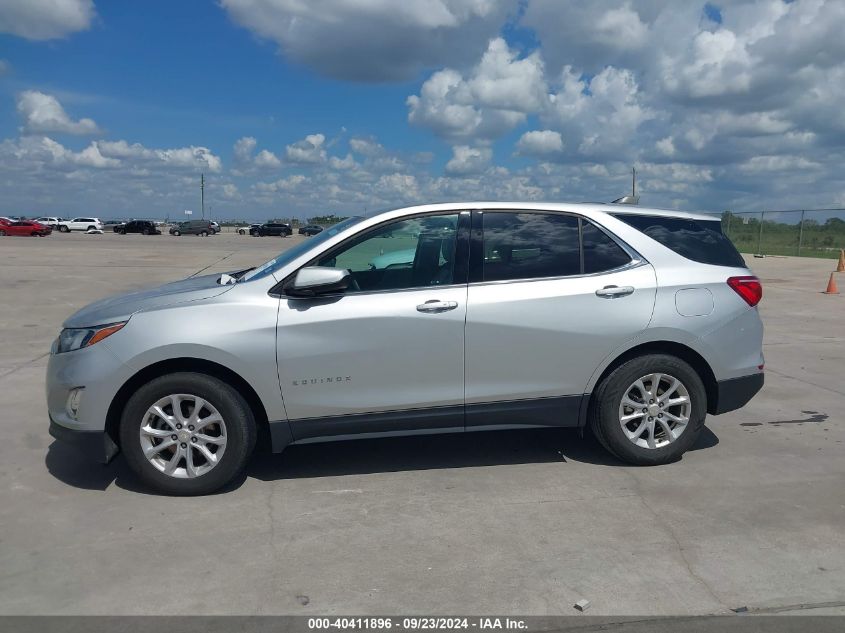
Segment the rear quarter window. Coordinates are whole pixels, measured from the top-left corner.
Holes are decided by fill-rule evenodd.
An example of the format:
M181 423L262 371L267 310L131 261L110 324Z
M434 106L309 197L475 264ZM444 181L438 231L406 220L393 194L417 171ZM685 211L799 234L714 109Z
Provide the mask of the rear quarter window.
M722 233L720 220L694 220L683 218L625 214L616 214L615 217L650 237L680 255L693 261L706 264L733 267L746 267L745 261L729 239Z

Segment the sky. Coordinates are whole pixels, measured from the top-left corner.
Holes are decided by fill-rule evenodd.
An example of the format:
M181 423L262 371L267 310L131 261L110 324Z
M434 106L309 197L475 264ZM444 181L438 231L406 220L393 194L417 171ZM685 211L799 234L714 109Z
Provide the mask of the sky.
M707 3L689 0L305 0L0 0L0 214L172 218L200 212L199 174L205 174L205 217L262 221L269 218L360 214L391 207L455 200L609 201L630 192L631 166L637 170L642 205L714 212L845 207L845 0L727 0Z

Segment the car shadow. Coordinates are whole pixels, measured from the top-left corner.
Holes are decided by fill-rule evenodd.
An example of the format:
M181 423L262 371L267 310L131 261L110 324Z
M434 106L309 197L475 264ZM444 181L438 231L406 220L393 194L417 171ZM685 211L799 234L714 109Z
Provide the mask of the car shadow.
M582 432L576 429L526 429L518 430L351 440L289 446L282 454L272 454L263 450L256 451L244 474L214 494L222 494L239 488L248 477L270 482L287 479L330 477L345 475L540 463L561 463L574 462L606 466L627 466L602 447L590 432ZM48 471L60 481L77 488L103 491L113 483L122 489L143 494L157 494L142 484L129 470L123 458L119 456L108 465L93 464L80 456L73 448L54 441L49 447L45 461ZM713 431L705 427L691 450L705 450L720 442Z

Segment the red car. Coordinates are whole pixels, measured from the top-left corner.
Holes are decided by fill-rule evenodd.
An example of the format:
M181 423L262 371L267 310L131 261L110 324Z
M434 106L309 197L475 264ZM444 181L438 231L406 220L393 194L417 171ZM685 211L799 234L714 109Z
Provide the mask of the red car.
M6 220L0 220L0 236L12 236L16 235L23 236L38 236L42 237L52 233L52 227L28 220L10 222Z

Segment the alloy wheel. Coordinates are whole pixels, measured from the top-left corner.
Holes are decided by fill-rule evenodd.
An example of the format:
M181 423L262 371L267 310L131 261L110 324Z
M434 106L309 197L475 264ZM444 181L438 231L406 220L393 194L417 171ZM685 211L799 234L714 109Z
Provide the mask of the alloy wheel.
M640 378L628 387L623 396L619 408L619 422L626 437L634 444L643 448L654 449L663 447L677 440L688 426L691 412L691 401L689 392L682 382L670 374L660 373L652 373Z
M172 394L159 399L146 410L140 429L140 441L143 454L154 467L166 475L176 478L195 478L205 474L217 466L222 458L227 444L226 426L222 416L213 405L201 397L189 394Z

